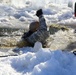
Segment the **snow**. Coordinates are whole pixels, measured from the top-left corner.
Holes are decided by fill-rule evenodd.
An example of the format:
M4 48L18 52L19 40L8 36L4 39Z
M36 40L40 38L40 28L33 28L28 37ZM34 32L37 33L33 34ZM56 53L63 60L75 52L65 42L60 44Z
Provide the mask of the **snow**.
M34 46L35 47L28 47L20 48L20 54L22 55L16 56L0 57L0 75L76 75L76 57L72 52L64 51L60 51L63 49L67 47L67 45L71 43L76 41L76 33L74 33L74 29L70 29L67 33L67 31L61 31L61 30L54 34L55 35L50 35L50 38L53 38L52 42L48 43L50 44L50 47L48 48L43 48L41 43L40 42L36 42ZM19 28L24 28L28 29L29 24L33 21L38 19L35 14L38 9L42 8L43 10L44 16L46 19L47 25L55 23L57 24L68 25L75 25L76 23L76 18L74 17L74 6L75 0L74 1L72 0L73 6L73 7L68 7L68 3L70 0L51 0L33 0L1 0L4 2L0 3L0 27L4 27ZM9 34L9 37L0 37L0 44L9 44L13 39L13 43L14 43L18 42L15 40L19 40L20 37L17 37L13 36L11 40L11 38ZM11 49L1 49L0 47L0 55L8 55L11 51ZM21 35L21 31L12 33L13 34L20 33ZM2 52L5 51L7 52ZM9 38L10 40L8 40ZM7 32L6 33L7 35Z
M38 51L34 52L34 48L28 48L29 50L29 52L27 52L21 55L17 56L12 56L11 58L11 56L3 58L0 58L0 74L2 75L6 75L4 74L9 75L52 75L50 74L55 75L76 75L76 68L75 70L76 64L75 65L76 61L76 55L75 57L72 53L64 52L63 52L59 50L54 51L50 51L49 49L40 48ZM27 49L26 47L25 50ZM36 45L38 45L37 43Z
M47 1L46 0L44 1L44 0L40 0L38 2L35 0L33 2L30 0L28 1L28 0L25 0L25 1L24 0L20 0L20 1L17 0L15 1L15 0L12 0L11 3L14 4L14 5L10 5L10 6L6 4L0 4L0 23L3 24L2 26L8 26L8 27L11 26L11 27L15 27L15 25L18 27L16 24L19 22L19 25L23 27L25 27L21 25L24 20L24 23L29 24L29 23L34 20L38 20L38 19L35 14L37 9L39 9L39 8L43 8L43 12L46 19L47 19L47 23L62 23L63 20L67 20L68 23L68 20L67 19L69 19L70 22L70 18L72 18L74 20L74 16L73 16L74 14L73 14L74 12L73 12L73 8L69 8L69 7L67 7L68 5L67 5L67 2L68 0L66 1L66 3L64 2L62 5L61 4L55 4L55 1L53 3L50 3L50 0L48 0ZM20 8L21 7L21 5L28 5L22 8ZM17 6L17 4L21 4L21 5L18 5L18 6L20 6L20 7L16 7ZM14 22L11 21L16 20L15 22L15 24L13 24ZM63 25L66 22L64 21ZM19 19L19 20L16 20L16 19ZM15 7L14 5L16 5ZM11 17L13 18L11 19ZM3 21L2 23L1 21ZM63 1L60 1L63 2ZM19 21L19 20L21 20ZM25 3L25 4L24 3ZM64 4L65 3L65 4ZM3 12L4 12L4 13ZM12 22L12 23L11 23ZM27 23L26 22L27 22ZM11 23L11 24L10 23ZM14 26L13 26L14 25Z

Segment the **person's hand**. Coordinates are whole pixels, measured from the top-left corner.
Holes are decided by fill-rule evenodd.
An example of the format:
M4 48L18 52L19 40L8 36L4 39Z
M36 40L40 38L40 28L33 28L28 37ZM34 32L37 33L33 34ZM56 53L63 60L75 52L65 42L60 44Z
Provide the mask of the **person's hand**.
M40 10L37 10L36 15L38 17L42 15L43 15L42 9L38 9Z

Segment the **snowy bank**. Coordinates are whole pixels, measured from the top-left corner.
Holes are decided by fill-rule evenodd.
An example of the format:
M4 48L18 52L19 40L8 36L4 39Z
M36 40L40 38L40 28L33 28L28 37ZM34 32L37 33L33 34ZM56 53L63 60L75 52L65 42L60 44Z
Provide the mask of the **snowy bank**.
M69 8L67 4L68 0L64 2L64 1L61 1L59 0L60 3L62 2L62 4L59 4L55 3L55 0L54 2L50 2L50 0L46 1L47 0L43 1L45 0L39 0L38 2L35 0L33 2L30 0L29 1L25 0L26 1L22 0L20 1L16 0L18 1L13 0L12 1L11 3L15 5L1 4L0 2L0 24L1 24L0 26L16 27L24 27L29 25L29 23L35 20L39 20L38 19L35 14L38 9L41 8L43 9L44 16L46 19L47 24L53 23L57 23L61 24L59 23L63 24L67 23L72 22L72 19L75 20L74 16L73 12L74 14L73 8ZM27 6L20 8L21 6L19 5L20 7L16 8L14 5L18 6L17 5L19 4L21 3L21 5L27 5ZM76 24L76 21L75 22Z
M28 51L22 55L9 57L4 58L0 58L0 75L76 75L76 56L75 56L71 53L67 52L63 52L59 50L53 51L48 50L50 49L40 48L38 51L34 52L34 48L28 48L29 51ZM27 48L24 48L24 50L27 50Z

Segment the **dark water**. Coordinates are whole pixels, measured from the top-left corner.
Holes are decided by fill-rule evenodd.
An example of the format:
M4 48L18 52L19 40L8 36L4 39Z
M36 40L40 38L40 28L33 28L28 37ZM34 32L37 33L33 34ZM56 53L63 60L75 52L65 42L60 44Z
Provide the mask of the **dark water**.
M26 30L22 28L14 28L4 27L0 27L0 50L4 51L5 50L7 50L11 48L11 47L15 47L16 44L18 39L19 39L19 38ZM3 48L4 50L2 50ZM19 35L19 33L20 33L20 34Z
M25 29L21 28L14 28L4 27L0 27L0 37L4 36L13 35L11 36L15 35L11 33L16 32L16 36L17 34L19 37L20 33L19 35L18 32L22 32L22 33L26 31Z

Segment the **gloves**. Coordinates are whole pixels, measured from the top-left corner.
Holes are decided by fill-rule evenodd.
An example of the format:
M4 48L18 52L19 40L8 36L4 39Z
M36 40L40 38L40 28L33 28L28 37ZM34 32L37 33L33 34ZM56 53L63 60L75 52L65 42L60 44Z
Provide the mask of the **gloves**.
M42 9L39 9L38 11L37 9L36 16L39 17L42 15L43 15Z

